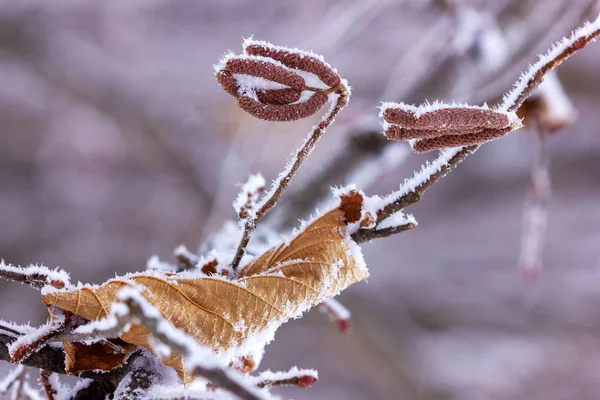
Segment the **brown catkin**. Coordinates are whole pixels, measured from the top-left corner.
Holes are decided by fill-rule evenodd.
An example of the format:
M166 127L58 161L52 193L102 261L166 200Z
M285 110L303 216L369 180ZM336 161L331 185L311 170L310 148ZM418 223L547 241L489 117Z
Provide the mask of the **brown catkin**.
M384 120L389 123L411 128L415 126L416 122L416 117L414 113L400 108L388 108L384 110L383 116Z
M274 105L270 104L263 104L247 96L240 96L237 101L238 106L250 114L259 119L269 121L292 121L305 118L317 112L328 100L328 95L321 93L314 93L306 102L293 104Z
M502 136L507 132L512 131L510 127L502 129L485 129L479 132L463 135L445 135L416 141L412 147L414 151L420 153L447 148L473 145L478 144L495 139Z
M510 123L508 116L504 114L490 110L463 108L449 108L432 111L424 114L417 119L420 127L425 128L436 129L442 126L451 129L469 128L502 129L508 127Z
M435 130L439 130L440 134L444 134L444 130L459 130L465 128L470 129L477 128L500 129L508 127L510 123L509 117L502 113L491 110L455 107L457 108L446 108L427 112L416 118L412 112L398 108L389 108L384 111L384 120L390 123L398 125L405 128L409 128Z
M261 91L257 91L256 95L258 99L261 103L275 105L281 105L294 103L300 99L302 93L300 91L290 88L286 88L282 89L276 89Z
M278 65L266 61L243 58L231 58L226 62L225 69L233 74L243 74L262 78L285 85L297 90L302 91L305 86L305 81L301 76Z
M331 68L317 58L307 55L303 55L282 49L275 49L259 44L253 44L246 47L245 50L248 55L262 56L274 59L280 62L290 68L298 69L307 72L315 74L321 81L331 88L337 87L340 83L340 76Z
M222 70L216 74L216 78L218 82L227 93L234 97L238 97L238 86L237 82L230 72L225 70Z
M390 125L385 131L385 136L391 140L399 140L422 139L436 137L446 135L462 135L480 132L482 128L460 129L448 129L444 130L428 129L412 129L406 128L396 125Z

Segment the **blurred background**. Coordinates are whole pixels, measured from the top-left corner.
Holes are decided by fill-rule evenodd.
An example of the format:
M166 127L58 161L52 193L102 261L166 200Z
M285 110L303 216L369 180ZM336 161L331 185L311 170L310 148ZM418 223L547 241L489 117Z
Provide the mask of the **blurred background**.
M379 101L421 102L438 99L494 104L537 55L586 19L595 18L599 10L595 1L569 0L426 1L422 0L306 0L299 2L264 0L146 0L83 2L74 0L0 1L0 259L19 265L38 263L67 270L74 281L99 283L117 274L143 270L152 254L171 261L173 249L182 243L192 250L208 249L214 233L235 216L231 203L249 173L261 172L272 180L317 118L283 124L258 121L242 113L214 79L212 65L229 49L239 53L244 36L321 53L353 87L352 99L299 174L267 223L281 233L312 212L328 194L328 187L354 181L369 194L387 194L434 154L413 155L405 143L385 143L377 117ZM312 388L275 391L296 399L596 399L600 391L600 45L592 45L559 68L558 76L578 115L574 122L547 137L552 183L542 270L536 284L525 283L519 265L524 210L538 139L532 125L485 146L427 192L422 201L409 209L420 223L415 230L362 245L372 278L349 289L339 299L353 312L354 334L345 337L317 310L283 326L267 349L262 369L318 368L321 380ZM43 324L48 316L35 290L0 281L0 318L20 323ZM8 363L1 363L0 377L8 371Z

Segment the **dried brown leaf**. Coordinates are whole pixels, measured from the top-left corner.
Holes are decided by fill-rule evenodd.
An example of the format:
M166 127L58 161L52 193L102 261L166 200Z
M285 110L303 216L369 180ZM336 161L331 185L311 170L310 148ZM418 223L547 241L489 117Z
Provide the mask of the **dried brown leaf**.
M244 268L238 280L228 280L221 277L199 277L190 273L138 273L111 280L98 287L82 287L76 290L64 290L46 294L41 298L46 305L58 307L90 320L97 320L109 315L111 304L117 301L116 293L125 286L135 287L156 307L169 322L201 343L217 352L240 348L265 332L273 332L282 323L337 293L348 286L367 277L368 273L358 252L354 250L357 246L350 238L346 231L346 224L343 210L335 209L317 219L288 243L284 243L268 251ZM120 336L123 341L150 349L148 332L142 325L133 325L129 331ZM184 377L180 355L174 354L164 363L173 367Z

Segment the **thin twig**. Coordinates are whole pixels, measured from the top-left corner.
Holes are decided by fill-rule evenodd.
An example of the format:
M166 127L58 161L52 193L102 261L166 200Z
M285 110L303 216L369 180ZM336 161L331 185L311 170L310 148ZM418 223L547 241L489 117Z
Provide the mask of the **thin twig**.
M23 335L24 333L0 323L0 330L14 334L17 337Z
M253 232L256 228L259 221L271 210L290 184L291 180L304 161L312 151L316 144L328 127L332 124L339 113L347 104L349 97L349 89L342 83L337 91L337 98L328 112L313 129L308 136L301 148L297 150L291 161L286 169L273 183L269 191L261 200L257 205L252 217L247 218L244 224L244 228L240 242L233 260L230 267L235 271L240 263Z
M48 400L55 400L55 396L59 393L50 381L50 378L52 374L52 372L47 370L42 370L40 374L40 383L42 386L47 399Z
M69 284L69 278L68 274L61 270L51 270L45 267L33 265L26 267L19 267L7 264L2 260L0 263L0 278L19 283L25 284L39 290L49 285L59 289L63 288Z
M517 110L527 98L531 96L544 77L548 73L578 51L600 36L600 15L592 24L576 30L569 39L565 39L560 45L549 50L543 58L529 69L517 82L514 89L505 95L503 103L499 106L500 111L513 112ZM424 168L429 172L423 171L417 173L403 184L400 189L387 197L387 204L378 213L378 224L395 213L414 203L418 202L425 191L454 168L467 157L478 149L478 145L464 147L442 151L436 160ZM359 230L356 235L360 234Z
M390 147L396 143L388 140L378 131L372 133L369 129L364 133L351 136L347 139L335 158L316 176L285 198L285 203L280 203L274 212L269 215L269 224L280 230L290 228L296 224L299 219L304 217L314 210L316 203L327 201L331 186L342 184L355 183L364 189L370 182L357 182L351 179L357 171L362 176L370 169L376 169L374 176L383 171L387 168L387 161L379 162L378 158L386 158L385 153L391 155ZM424 65L436 76L439 65L447 61L450 57L455 59L462 56L464 52L455 52L445 57L446 50L452 47L448 45L443 53L431 51L431 47L438 48L438 43L429 43L430 33L421 39L413 47L421 49L420 51L410 51L402 55L401 59L396 62L397 66L392 68L387 79L388 83L382 92L391 93L393 98L411 98L415 96L415 88L422 84L421 70L417 72L409 74L414 78L415 73L418 77L417 82L413 79L407 87L402 82L406 83L407 68L414 72L414 65ZM509 3L495 1L491 16L504 12ZM430 31L438 30L437 26L446 26L450 18L442 18ZM404 153L399 151L394 153L396 166L402 162ZM436 4L442 8L447 9L443 4ZM379 95L384 99L389 96ZM398 81L402 86L397 86ZM474 83L474 79L469 82Z
M298 370L294 376L290 376L278 379L267 379L260 381L256 384L257 387L261 388L270 387L268 388L283 386L297 386L303 388L309 387L316 383L318 378L310 371Z
M402 232L414 229L417 226L413 223L407 223L407 224L381 229L363 229L359 230L351 236L356 243L363 243L378 238L382 238L390 236L393 234Z
M380 132L365 132L350 136L344 145L343 150L333 158L315 177L311 179L300 188L296 188L292 193L279 203L277 208L268 216L268 224L279 230L292 228L297 223L299 219L304 217L315 209L315 200L327 199L331 192L331 185L350 183L347 177L363 171L368 168L368 163L383 157L391 142ZM395 143L405 151L398 151L395 162L401 162L408 153L408 147L400 143ZM357 182L351 181L364 189L367 182ZM385 169L382 165L379 169Z

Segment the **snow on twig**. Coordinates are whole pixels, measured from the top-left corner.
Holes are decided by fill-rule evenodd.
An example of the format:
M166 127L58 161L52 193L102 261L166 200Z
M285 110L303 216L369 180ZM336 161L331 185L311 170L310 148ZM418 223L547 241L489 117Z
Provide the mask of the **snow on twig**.
M258 390L239 373L223 365L221 361L217 359L210 349L204 348L189 336L177 329L162 317L159 311L153 306L136 290L129 288L124 288L117 295L128 310L130 317L146 327L155 339L173 351L183 355L187 369L193 376L207 378L211 383L244 399L259 400L268 398L264 393Z
M60 289L70 285L70 279L68 273L59 269L52 270L43 266L31 265L27 267L19 267L4 263L4 260L0 260L0 278L28 285L37 289L41 289L47 286L51 286Z
M565 38L551 47L544 55L540 56L539 60L529 68L527 72L523 73L512 89L503 97L503 101L499 109L505 111L516 111L526 99L532 95L534 91L548 73L578 51L597 38L600 34L600 16L599 14L593 22L587 22L581 27L574 30L569 38Z
M510 113L515 112L527 98L531 96L546 75L552 70L578 51L600 36L600 15L592 22L586 22L582 27L575 30L570 37L564 39L555 45L521 76L512 90L504 96L502 104L495 108L496 112ZM420 200L422 194L431 186L455 167L467 157L478 149L479 145L470 145L463 147L459 147L442 150L435 160L422 166L421 170L411 178L406 180L397 191L393 192L384 198L384 204L378 212L378 222L381 222L396 212Z
M46 370L42 370L40 376L40 383L42 386L47 399L48 400L56 400L58 395L62 392L62 388L58 379L58 375Z
M49 322L34 330L27 334L21 336L9 345L8 349L11 362L16 363L20 363L34 353L43 347L58 333L57 327Z
M15 337L19 337L23 335L28 334L34 331L34 328L29 325L24 325L16 324L10 321L0 320L0 329L3 334Z
M243 54L237 55L230 53L223 57L215 67L216 79L225 91L236 98L239 107L257 118L270 121L292 121L314 115L327 102L331 103L330 109L309 134L300 148L295 152L282 173L275 179L270 189L262 198L254 200L246 207L247 201L242 193L233 205L244 223L242 236L231 264L231 270L236 270L244 254L250 238L258 223L274 206L303 162L307 158L326 129L334 122L335 118L348 102L350 90L346 82L340 78L336 70L326 63L322 56L307 51L279 46L250 38L244 41ZM254 186L259 182L255 177L247 184Z
M245 220L242 238L230 267L235 270L239 264L243 256L253 231L255 230L257 224L275 205L278 200L288 187L293 177L304 161L310 154L325 131L334 121L339 112L344 108L348 101L350 93L348 88L342 83L341 93L331 95L334 100L329 111L313 129L306 138L304 143L300 148L296 150L285 168L274 181L269 190L259 201L251 213L255 217Z
M265 179L260 173L258 174L250 175L246 183L243 184L239 194L233 204L234 209L238 215L240 220L244 220L255 217L252 213L255 211L256 204L265 188Z
M248 379L260 388L268 387L287 386L297 386L303 388L312 386L318 379L318 371L311 369L299 369L296 367L292 367L289 371L281 372L264 371L255 376Z
M111 312L105 317L96 321L91 321L83 325L78 327L70 332L60 334L53 338L54 341L65 341L69 342L86 341L98 341L106 339L117 339L123 333L128 331L131 325L131 317L128 309L123 303L114 303L111 307Z

